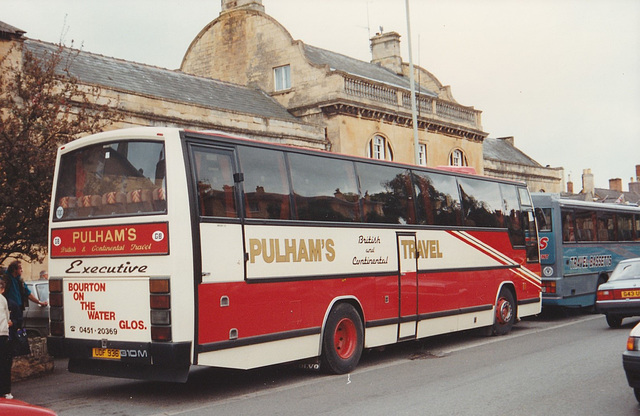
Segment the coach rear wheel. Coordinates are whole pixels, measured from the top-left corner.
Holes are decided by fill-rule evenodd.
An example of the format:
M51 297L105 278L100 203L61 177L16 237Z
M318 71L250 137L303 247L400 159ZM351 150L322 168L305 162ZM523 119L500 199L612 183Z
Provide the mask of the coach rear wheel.
M514 297L510 290L503 288L500 292L495 309L494 323L492 329L493 334L498 335L504 335L510 332L515 322L516 316L516 309Z
M341 303L334 307L328 317L324 333L322 347L321 369L326 372L337 374L343 374L353 371L357 365L361 356L363 348L363 326L360 316L353 306L347 303Z

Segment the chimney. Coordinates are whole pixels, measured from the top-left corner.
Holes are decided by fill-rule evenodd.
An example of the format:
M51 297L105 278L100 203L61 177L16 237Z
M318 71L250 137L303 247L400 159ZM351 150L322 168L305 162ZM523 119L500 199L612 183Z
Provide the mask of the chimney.
M221 0L221 13L237 9L249 9L264 12L264 7L261 0Z
M636 165L636 182L640 182L640 165Z
M397 74L402 74L402 60L400 52L400 35L396 32L390 32L388 33L378 33L371 39L372 63L381 65Z
M583 170L582 181L582 193L585 194L593 196L595 191L594 179L594 175L591 173L591 169L585 169Z
M638 177L635 181L633 177L631 179L630 177L629 188L629 192L640 194L640 177ZM639 166L635 166L637 171L640 166L640 165L638 165Z
M567 192L571 194L573 194L574 193L573 182L569 180L567 183Z
M609 180L609 189L613 191L622 192L622 179L620 178L614 178Z
M514 146L515 141L514 136L510 136L506 137L501 137L497 139L502 140L503 140L510 144L512 146Z

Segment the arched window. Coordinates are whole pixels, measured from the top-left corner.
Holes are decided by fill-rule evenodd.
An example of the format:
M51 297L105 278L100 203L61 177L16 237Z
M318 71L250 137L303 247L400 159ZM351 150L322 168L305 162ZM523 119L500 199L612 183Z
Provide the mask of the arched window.
M368 145L367 152L367 157L375 159L393 161L393 152L389 144L387 139L383 136L379 135L375 135L370 141Z
M449 165L452 166L468 166L468 164L466 156L462 150L458 149L454 149L451 153L449 157Z

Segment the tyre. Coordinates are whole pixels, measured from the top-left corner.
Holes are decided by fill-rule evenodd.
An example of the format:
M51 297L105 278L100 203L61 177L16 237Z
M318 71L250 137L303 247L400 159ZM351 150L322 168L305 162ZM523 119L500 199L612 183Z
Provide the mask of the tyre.
M640 404L640 388L634 388L633 391L634 389L634 394L636 398L636 399Z
M613 315L607 314L606 317L607 324L608 324L610 328L620 328L622 324L623 318L624 317Z
M360 316L354 307L347 303L340 303L333 308L330 313L327 320L324 332L322 344L321 369L322 371L333 374L344 374L353 371L356 367L362 354L364 333L363 326Z
M492 327L492 334L497 335L504 335L510 332L516 320L516 306L513 294L510 289L503 288L501 290L496 303L495 310L494 323Z

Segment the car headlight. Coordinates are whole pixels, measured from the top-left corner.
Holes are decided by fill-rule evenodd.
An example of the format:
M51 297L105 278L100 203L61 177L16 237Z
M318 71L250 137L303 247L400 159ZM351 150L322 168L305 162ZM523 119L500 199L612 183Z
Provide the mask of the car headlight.
M640 349L640 339L639 337L629 336L627 342L627 351L639 351Z

